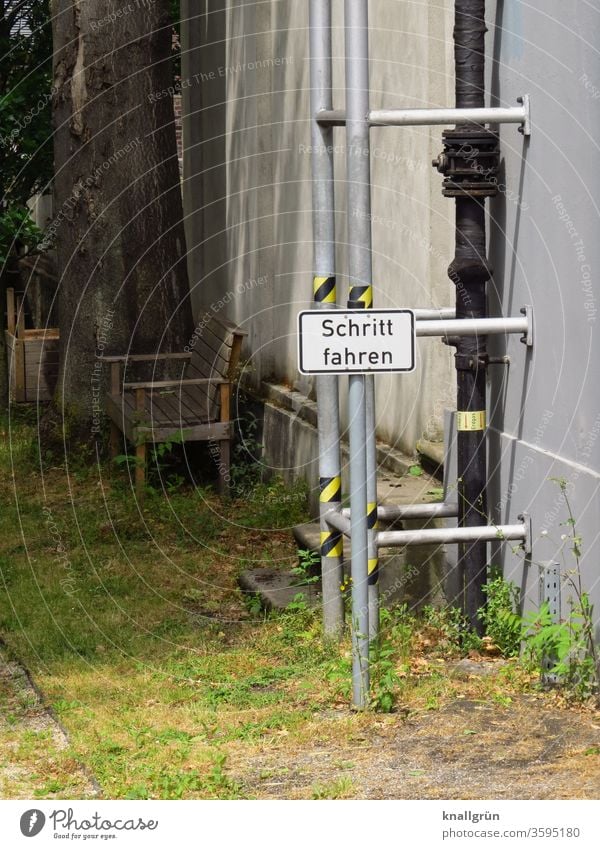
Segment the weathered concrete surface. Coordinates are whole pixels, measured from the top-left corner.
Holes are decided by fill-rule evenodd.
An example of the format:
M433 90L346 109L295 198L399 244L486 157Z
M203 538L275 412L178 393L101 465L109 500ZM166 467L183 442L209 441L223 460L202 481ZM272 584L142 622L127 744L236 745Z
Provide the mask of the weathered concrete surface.
M197 4L184 0L181 15L186 20L183 47L185 175L184 187L190 269L194 306L221 309L248 328L253 385L275 378L310 396L312 382L297 374L295 326L297 311L308 306L312 295L312 242L308 35L308 3L223 3L223 10L198 11ZM376 305L382 307L452 306L455 291L445 272L453 253L453 205L441 197L441 177L430 165L441 149L441 129L418 128L373 130L373 226ZM372 106L440 106L452 103L452 1L430 5L380 0L371 6ZM420 340L416 374L383 376L377 382L379 436L411 454L419 438L441 440L443 408L452 404L454 379L450 352L436 340ZM343 129L335 134L340 287L339 302L345 301L345 150ZM343 1L334 0L335 101L343 106Z
M281 476L287 483L300 477L306 480L309 486L309 505L312 516L318 515L319 492L318 487L318 461L317 404L299 392L280 385L262 384L261 391L264 400L261 415L261 440L263 447L262 463L269 473ZM389 489L399 486L395 478L404 476L414 461L395 447L380 441L377 445L378 483L383 498L388 498ZM341 446L342 476L344 491L348 492L349 484L348 441L343 438Z
M265 609L285 609L300 596L309 607L318 605L320 598L320 583L303 583L298 576L288 570L281 571L265 568L246 570L241 575L239 581L240 586L245 594L258 596L261 604Z
M387 605L405 601L412 609L444 601L446 593L445 547L425 546L413 546L405 549L382 549L380 553L381 568L380 587L382 602ZM382 505L419 504L439 500L441 484L439 480L426 473L419 476L410 475L407 470L411 463L404 456L400 476L386 468L381 468L378 481L378 501ZM298 578L289 573L266 569L255 569L243 573L240 583L244 591L259 594L266 608L285 608L295 597ZM320 551L320 528L317 521L295 526L293 533L299 550ZM265 421L272 421L272 417L291 425L290 413L274 407L265 415ZM310 604L319 603L320 585L312 584L307 599ZM413 528L426 526L422 520L394 524L394 528ZM345 554L348 572L352 545L345 539ZM303 421L301 433L309 432L310 425ZM296 444L296 451L300 457L302 445ZM312 500L318 499L318 490L314 491ZM268 440L269 431L266 427L264 440ZM281 445L281 433L275 442ZM316 451L316 432L313 436Z

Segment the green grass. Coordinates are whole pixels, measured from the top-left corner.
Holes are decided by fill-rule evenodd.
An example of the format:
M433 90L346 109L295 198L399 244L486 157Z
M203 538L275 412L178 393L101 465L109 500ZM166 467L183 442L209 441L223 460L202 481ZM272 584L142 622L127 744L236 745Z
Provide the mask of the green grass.
M237 584L238 573L248 565L265 563L288 568L296 561L289 527L306 518L306 490L275 483L259 486L241 502L221 502L210 489L183 488L174 493L149 492L142 510L136 504L124 473L105 465L80 468L72 462L69 475L55 457L40 466L31 422L3 423L4 437L0 451L0 483L5 509L0 517L0 633L37 679L61 722L67 727L78 755L87 763L110 798L240 797L244 792L229 776L224 743L255 741L297 726L311 717L320 700L319 672L327 654L318 644L318 628L310 616L251 616ZM299 677L313 682L299 697L290 696ZM39 790L39 796L58 792L58 779L51 778ZM302 619L302 629L311 628L311 650L296 634Z
M355 789L352 780L346 777L343 777L326 784L316 783L312 789L312 800L327 800L346 799L353 798L355 794Z
M0 424L0 493L5 507L0 516L0 635L28 668L71 737L72 751L62 757L87 764L108 798L241 798L256 794L256 781L240 781L238 776L250 774L255 754L277 744L284 754L314 743L352 738L370 718L349 712L349 641L338 647L322 642L319 615L306 609L266 615L247 602L238 587L238 575L247 566L264 564L289 569L298 561L289 527L306 519L306 489L277 483L259 484L241 500L222 501L210 490L183 486L170 493L150 491L141 509L135 500L125 472L90 459L70 462L68 473L58 457L38 458L35 426L24 413L20 421ZM399 613L387 621L393 640L386 658L386 686L394 688L394 701L415 710L434 709L456 695L455 685L434 665L457 653L441 623L424 623L430 646L425 668L408 668L409 654L422 651L414 620ZM79 792L64 770L40 770L38 756L43 740L22 738L21 757L39 776L35 793L41 797ZM344 798L353 792L351 779L342 777L305 790L309 798ZM487 681L474 686L491 689L496 685Z

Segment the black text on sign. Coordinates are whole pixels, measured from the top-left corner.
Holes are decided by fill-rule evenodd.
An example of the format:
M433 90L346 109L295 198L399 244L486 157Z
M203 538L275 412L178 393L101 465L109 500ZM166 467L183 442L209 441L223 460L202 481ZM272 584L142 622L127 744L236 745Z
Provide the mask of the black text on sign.
M409 372L415 368L415 336L414 313L409 310L312 310L301 312L298 317L299 369L302 374L355 374Z

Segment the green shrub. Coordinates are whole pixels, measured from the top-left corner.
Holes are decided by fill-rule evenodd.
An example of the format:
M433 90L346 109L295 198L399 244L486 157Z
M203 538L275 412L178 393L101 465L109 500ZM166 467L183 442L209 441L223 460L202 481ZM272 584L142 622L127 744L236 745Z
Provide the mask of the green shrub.
M487 604L479 610L478 616L485 628L487 636L491 638L504 657L519 656L523 632L522 618L518 615L520 592L517 586L511 582L506 581L501 575L497 575L489 580L483 588L487 598Z

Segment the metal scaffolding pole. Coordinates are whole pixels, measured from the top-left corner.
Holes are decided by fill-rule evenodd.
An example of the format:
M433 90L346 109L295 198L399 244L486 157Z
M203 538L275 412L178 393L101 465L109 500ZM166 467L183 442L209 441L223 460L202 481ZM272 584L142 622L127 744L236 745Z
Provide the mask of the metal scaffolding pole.
M503 526L489 526L454 528L438 528L379 532L378 537L378 546L429 545L440 545L454 543L458 544L492 541L499 539L506 541L518 541L522 543L528 538L528 525L523 521L523 523Z
M346 129L347 162L348 258L348 272L350 283L349 308L369 308L372 304L369 129L368 0L345 0L345 32L347 116ZM353 375L349 377L350 461L352 533L351 556L352 591L352 620L353 706L362 709L367 708L369 696L369 629L367 479L368 471L367 446L367 381L364 375Z
M532 333L532 326L529 317L519 318L484 318L447 320L443 319L432 321L419 321L416 325L416 333L417 337L437 336L460 337L464 338L486 335L497 335L517 333L524 334L526 343L530 344L529 338Z
M526 136L531 136L531 112L529 94L516 99L521 105L517 107L503 108L498 107L488 108L475 107L446 109L442 108L416 109L384 109L371 111L369 115L370 126L389 127L449 125L458 124L480 126L484 124L520 124L519 130ZM316 116L319 123L331 126L345 126L346 120L345 110L321 110Z
M321 557L323 612L324 633L327 638L340 639L344 625L344 607L341 587L343 580L343 539L340 533L329 528L324 518L327 512L341 503L341 476L338 377L334 375L323 375L316 379L318 409ZM314 287L313 296L316 308L329 308L336 304L335 252L335 218L333 128L321 126L313 119L312 126L313 209L314 249ZM331 0L310 0L311 101L312 114L332 107L332 23Z
M367 482L368 559L368 596L369 618L369 638L371 642L378 639L379 633L379 556L376 541L378 525L377 476L377 455L375 425L375 382L374 375L366 376L365 386L366 390L366 416Z
M486 366L509 359L488 357L485 337L494 334L523 333L522 341L532 347L534 331L532 307L522 307L523 318L487 318L486 286L491 274L486 255L484 198L497 193L498 134L484 127L485 123L519 123L524 136L531 133L529 96L519 97L520 108L484 108L484 68L485 0L455 0L456 109L420 110L393 109L369 111L368 0L344 0L346 110L334 110L332 100L332 0L310 0L311 86L315 266L314 301L317 308L336 309L333 127L346 127L349 310L373 309L371 208L370 127L457 124L456 129L444 132L444 151L433 164L445 176L443 194L457 199L456 254L448 273L456 286L456 308L414 310L416 336L442 336L457 349L458 422L457 459L459 485L457 503L378 507L375 423L375 387L373 374L349 374L350 509L342 509L338 377L332 374L327 347L322 362L310 358L305 371L302 326L302 313L299 320L300 371L317 375L319 419L321 554L325 635L339 638L343 629L343 537L351 541L352 615L352 703L361 710L369 704L369 649L379 630L378 548L430 544L458 544L465 585L465 610L473 628L481 627L477 616L486 566L487 543L496 539L519 540L526 554L531 554L531 523L527 513L519 517L520 525L489 526L486 513ZM430 519L456 517L460 527L378 531L377 520ZM406 371L400 360L391 371ZM375 321L377 311L367 318Z
M379 531L376 536L376 547L402 547L412 545L428 545L500 540L507 541L516 540L520 541L526 554L531 554L531 520L529 514L524 513L519 516L519 524L460 528L455 527L431 528L421 528L413 530L401 530ZM417 515L417 506L399 507L389 507L383 515L391 519L404 518L431 518L456 517L459 507L450 505L437 505L443 509L437 514ZM332 511L327 516L328 524L346 536L351 537L352 525L350 518L343 513ZM410 511L407 515L402 514L403 509ZM379 508L380 516L386 508Z
M369 118L372 126L391 126L448 125L460 123L466 124L471 123L479 126L485 123L513 123L521 125L529 135L529 98L522 98L523 105L509 108L419 109L386 109L371 111Z
M458 514L458 507L456 503L437 502L430 504L398 505L382 505L378 507L378 520L388 522L400 520L456 518ZM349 519L351 514L350 510L346 508L341 511L342 518Z

